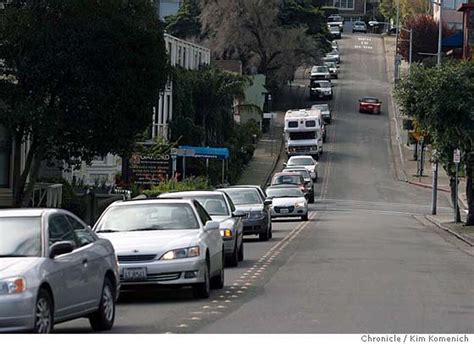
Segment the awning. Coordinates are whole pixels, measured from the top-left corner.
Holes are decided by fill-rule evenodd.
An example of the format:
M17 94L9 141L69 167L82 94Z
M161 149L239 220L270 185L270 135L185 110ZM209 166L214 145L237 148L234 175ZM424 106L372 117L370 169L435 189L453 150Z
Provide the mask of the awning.
M183 146L179 146L177 150L171 152L172 155L199 158L212 159L227 160L229 157L229 150L226 148L201 147Z
M463 36L463 31L459 31L452 35L444 38L442 40L442 46L448 48L453 48L462 47L463 45L463 40L464 34Z

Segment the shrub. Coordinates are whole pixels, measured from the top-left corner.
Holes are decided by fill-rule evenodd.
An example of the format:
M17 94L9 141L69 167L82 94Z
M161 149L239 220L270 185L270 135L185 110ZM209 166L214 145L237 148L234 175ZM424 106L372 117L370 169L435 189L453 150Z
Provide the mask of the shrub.
M156 197L163 193L172 192L184 191L207 190L211 188L207 179L202 177L191 177L179 182L175 179L170 179L166 181L162 182L158 185L150 189L143 192L147 197L151 198Z

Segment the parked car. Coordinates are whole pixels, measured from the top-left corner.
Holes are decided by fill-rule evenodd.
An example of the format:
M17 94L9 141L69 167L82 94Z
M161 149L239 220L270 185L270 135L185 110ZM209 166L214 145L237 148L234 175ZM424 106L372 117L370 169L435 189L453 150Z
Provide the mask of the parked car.
M352 33L359 32L367 33L367 25L362 21L356 21L353 23L352 32Z
M243 226L241 218L246 215L244 212L236 210L235 206L229 196L223 192L217 191L192 191L188 192L182 192L166 193L159 196L159 198L174 198L193 199L198 201L206 210L211 217L213 221L218 221L220 224L220 230L222 238L224 242L224 247L226 259L230 266L237 266L239 261L243 261L244 257Z
M329 31L333 38L336 39L341 39L341 30L339 26L337 25L332 25L329 27Z
M316 104L312 105L311 109L318 109L321 111L321 115L325 123L331 123L332 121L332 114L330 108L328 104Z
M309 189L308 200L309 203L314 203L315 198L314 183L309 172L308 171L304 166L292 166L294 167L290 167L284 168L282 172L300 173L302 177L303 177L306 188Z
M119 201L110 205L101 216L94 227L94 231L100 236L109 239L115 247L118 257L122 287L126 291L130 291L138 287L149 286L160 287L179 287L192 286L195 298L209 298L211 288L221 289L224 285L224 245L220 232L220 223L213 220L197 200L183 199L148 199L146 200Z
M342 33L343 31L344 25L344 21L343 17L337 14L333 14L333 15L328 16L327 20L328 26L329 27L337 25L340 29Z
M309 89L310 87L310 97L312 100L317 99L333 99L332 85L330 81L320 80L312 80L311 79Z
M290 158L286 164L283 165L286 167L303 166L307 169L314 181L317 181L318 177L318 166L319 166L318 162L314 160L312 156L306 155L308 156L296 156L290 157Z
M340 64L340 54L338 50L337 49L333 49L332 51L326 54L326 57L333 58L334 58L336 63L339 64ZM326 62L325 60L324 62Z
M298 186L305 196L307 198L309 198L310 192L310 187L306 184L304 179L301 173L295 172L278 172L280 173L275 173L272 179L270 186L281 185L293 185Z
M326 64L328 62L333 62L337 64L335 65L339 65L339 60L333 55L326 55L326 56L322 58L323 63Z
M380 114L381 112L381 107L382 103L380 102L378 98L372 97L363 97L363 98L359 100L359 113L368 112L376 114Z
M259 235L259 239L262 241L266 241L272 238L272 226L269 208L270 204L265 202L265 198L262 198L259 192L255 189L243 187L242 188L236 187L232 187L228 188L218 190L222 191L229 195L238 210L245 212L247 216L243 217L244 235Z
M313 66L311 70L310 75L311 80L328 80L328 82L331 78L331 76L328 67L325 65L321 65L319 66Z
M276 186L272 186L267 189L268 197L267 199L272 201L271 210L271 214L272 218L300 217L304 221L308 221L309 216L308 211L308 203L302 191L297 187L290 185L280 185Z
M328 61L323 63L328 67L330 74L331 78L336 79L338 79L339 69L339 68L335 62Z
M96 236L87 225L74 215L64 210L54 209L24 209L22 210L0 210L0 332L31 331L37 333L48 333L53 330L54 324L82 317L87 317L93 329L97 331L109 330L113 327L115 316L115 305L119 292L120 284L114 248L109 241Z

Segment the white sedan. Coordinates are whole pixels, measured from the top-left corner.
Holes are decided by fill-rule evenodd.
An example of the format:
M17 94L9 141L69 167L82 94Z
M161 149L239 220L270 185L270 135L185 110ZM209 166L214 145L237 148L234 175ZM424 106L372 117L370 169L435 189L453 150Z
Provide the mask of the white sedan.
M307 169L314 181L317 181L318 177L318 169L319 163L314 160L312 156L299 155L301 156L296 156L290 157L290 158L286 164L283 165L288 168L289 168L297 166L303 166Z
M141 286L192 286L195 298L209 298L211 288L221 289L224 285L224 246L220 231L220 223L213 220L197 200L148 199L150 200L124 201L116 202L109 206L95 225L94 230L99 236L109 239L112 243L118 257L122 290L126 291Z
M277 185L269 187L266 191L268 196L268 199L272 201L271 210L271 214L272 218L300 217L304 221L308 221L308 202L300 188L296 186L288 185Z

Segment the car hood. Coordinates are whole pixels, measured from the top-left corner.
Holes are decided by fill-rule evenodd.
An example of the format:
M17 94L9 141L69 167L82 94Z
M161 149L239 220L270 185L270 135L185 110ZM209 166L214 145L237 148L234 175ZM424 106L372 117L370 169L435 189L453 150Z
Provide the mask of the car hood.
M41 257L12 257L10 258L0 258L0 278L6 278L20 276L24 276L26 272L28 272L32 270L34 266L39 264L45 259Z
M289 198L284 197L280 198L274 198L272 201L272 206L275 207L281 207L294 206L296 203L301 202L305 202L305 198L303 197L295 197Z
M233 227L234 223L233 218L229 216L211 216L212 220L220 222L220 228L223 229L227 229Z
M243 205L235 205L236 209L239 210L246 212L255 211L263 211L264 207L264 205L262 204L247 204Z
M171 249L185 248L188 247L198 245L201 232L200 230L160 230L156 231L129 232L117 233L98 233L100 237L110 240L115 250L117 255L155 254L162 254Z

